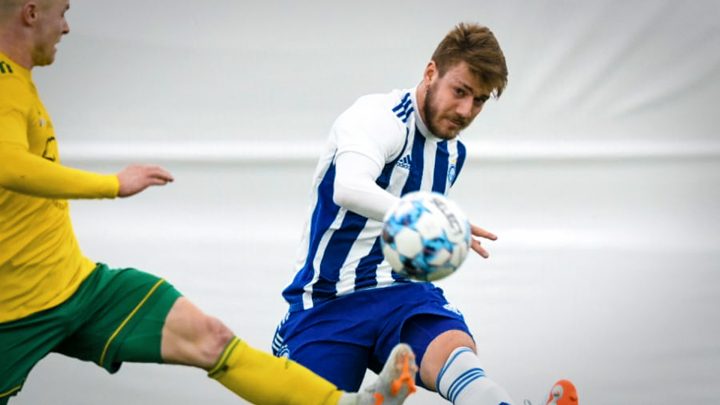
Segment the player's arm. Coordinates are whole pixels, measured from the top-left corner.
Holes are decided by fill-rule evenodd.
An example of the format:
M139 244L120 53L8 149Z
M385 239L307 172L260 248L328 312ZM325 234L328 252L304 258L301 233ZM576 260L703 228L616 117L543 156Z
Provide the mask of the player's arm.
M65 199L72 198L112 198L117 196L119 186L117 176L96 174L67 167L52 162L31 153L21 146L7 143L0 143L0 186L9 190L24 194L40 197Z
M20 193L39 197L65 199L90 198L110 198L127 196L135 194L152 185L164 184L172 180L171 175L162 169L155 166L136 165L128 167L116 175L99 174L63 166L49 161L31 153L21 146L9 143L0 143L0 187Z
M385 214L397 201L398 197L394 196L377 185L375 181L381 173L381 168L376 161L361 153L348 151L336 157L336 170L334 200L336 204L371 219L382 221Z
M388 210L397 202L398 198L377 185L375 181L380 176L383 166L401 152L405 142L405 129L389 109L369 98L361 98L338 118L333 126L332 131L337 143L337 149L335 160L334 202L342 207L371 219L381 221Z
M394 196L377 185L374 180L380 175L381 169L377 163L369 157L357 152L346 152L336 158L336 169L334 201L338 205L371 219L382 221L386 212L398 201L398 197ZM476 225L471 225L471 233L473 237L471 243L471 248L485 259L489 257L488 251L483 247L479 238L491 240L496 240L498 236Z

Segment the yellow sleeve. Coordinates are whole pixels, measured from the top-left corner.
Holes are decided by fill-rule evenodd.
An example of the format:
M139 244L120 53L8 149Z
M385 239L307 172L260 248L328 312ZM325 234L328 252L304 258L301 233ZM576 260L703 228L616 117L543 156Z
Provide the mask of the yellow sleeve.
M38 197L64 199L93 198L116 198L119 188L119 181L116 175L103 175L71 168L52 162L30 153L26 149L15 144L5 143L0 143L0 187L20 193Z
M15 77L3 77L0 83L0 142L5 143L12 143L28 148L27 129L27 121L26 117L30 110L32 105L32 101L26 88L28 86ZM0 164L4 165L4 161L0 160Z

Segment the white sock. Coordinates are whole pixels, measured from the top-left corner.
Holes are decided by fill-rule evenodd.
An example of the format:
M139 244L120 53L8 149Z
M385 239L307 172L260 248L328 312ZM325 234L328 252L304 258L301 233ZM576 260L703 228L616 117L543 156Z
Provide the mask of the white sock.
M512 404L512 400L505 390L492 380L487 378L478 358L469 347L460 347L453 351L438 375L436 386L439 393L455 405L493 405Z

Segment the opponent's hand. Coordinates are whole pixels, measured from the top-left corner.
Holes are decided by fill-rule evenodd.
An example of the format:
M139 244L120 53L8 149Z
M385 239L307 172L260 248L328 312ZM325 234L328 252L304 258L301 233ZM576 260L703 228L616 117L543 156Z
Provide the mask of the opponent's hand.
M490 232L486 230L475 225L471 225L471 232L472 236L471 244L471 248L480 255L484 258L488 258L489 254L486 249L482 246L479 238L483 238L494 241L497 240L497 236Z
M150 186L164 185L174 180L171 174L161 167L153 165L145 165L137 164L128 166L117 174L119 185L118 197L128 197L141 192Z

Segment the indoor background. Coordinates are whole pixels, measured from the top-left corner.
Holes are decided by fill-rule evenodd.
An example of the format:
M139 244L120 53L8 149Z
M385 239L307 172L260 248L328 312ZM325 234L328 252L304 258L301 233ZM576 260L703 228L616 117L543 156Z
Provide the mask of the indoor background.
M486 1L292 1L74 0L67 15L72 31L59 45L55 65L33 71L36 84L53 119L64 165L111 173L133 162L161 163L175 174L176 183L118 201L73 201L74 227L86 255L115 267L137 267L163 276L207 312L222 318L239 336L269 352L274 329L287 308L279 294L293 275L294 257L307 210L314 164L334 119L360 95L416 86L437 43L459 21L479 22L492 28L505 52L510 74L508 88L499 100L492 100L463 136L471 155L451 195L477 224L497 233L500 240L486 244L492 258L471 257L457 273L438 283L450 301L461 310L474 333L487 374L504 386L519 403L526 398L538 403L557 378L575 381L582 404L712 404L720 402L720 230L720 3L714 0ZM242 404L201 370L170 366L127 364L114 376L93 365L51 354L36 367L13 405L72 404ZM408 405L444 403L438 396L424 391L408 399Z

